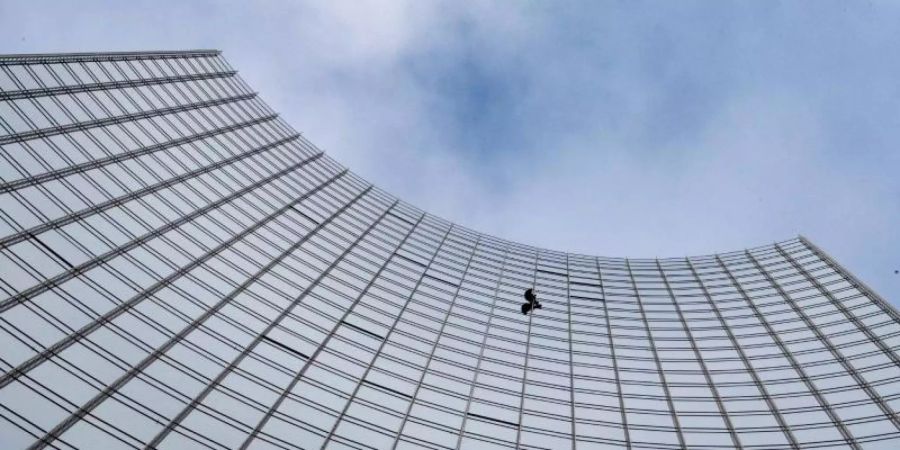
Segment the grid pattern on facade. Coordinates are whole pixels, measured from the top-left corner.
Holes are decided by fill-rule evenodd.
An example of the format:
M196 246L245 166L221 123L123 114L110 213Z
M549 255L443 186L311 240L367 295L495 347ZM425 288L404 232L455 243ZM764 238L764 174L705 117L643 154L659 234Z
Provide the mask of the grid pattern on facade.
M480 234L425 213L370 185L322 153L262 102L216 51L0 56L0 448L550 448L900 448L900 315L817 247L802 237L748 250L701 257L654 259L605 258L544 250ZM525 317L519 312L523 290L534 286L544 307Z

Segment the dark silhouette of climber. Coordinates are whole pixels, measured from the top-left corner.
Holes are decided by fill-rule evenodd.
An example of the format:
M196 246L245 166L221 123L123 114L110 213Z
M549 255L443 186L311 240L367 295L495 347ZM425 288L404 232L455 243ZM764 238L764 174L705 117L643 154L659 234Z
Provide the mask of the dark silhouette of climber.
M525 291L524 296L527 301L526 303L522 304L521 309L522 313L526 315L531 311L535 309L541 309L542 307L541 303L539 303L533 291L534 290L530 288Z

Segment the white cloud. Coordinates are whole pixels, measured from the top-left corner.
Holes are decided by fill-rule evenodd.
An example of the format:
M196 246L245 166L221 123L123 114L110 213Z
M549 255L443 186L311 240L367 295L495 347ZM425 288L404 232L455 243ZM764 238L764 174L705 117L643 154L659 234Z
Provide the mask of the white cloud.
M607 255L668 256L732 250L805 234L888 297L900 303L900 234L894 230L900 218L898 102L900 66L891 56L900 50L895 34L898 7L888 3L816 8L815 14L800 5L707 5L697 9L669 3L559 5L401 1L383 2L268 2L174 3L160 9L156 2L0 3L0 38L9 52L206 47L220 48L251 85L307 137L353 169L411 203L472 228L540 246Z

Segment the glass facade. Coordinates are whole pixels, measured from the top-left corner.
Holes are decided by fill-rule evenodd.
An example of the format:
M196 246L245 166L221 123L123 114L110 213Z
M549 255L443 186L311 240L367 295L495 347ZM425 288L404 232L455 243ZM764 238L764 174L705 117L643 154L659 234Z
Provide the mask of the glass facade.
M367 183L317 149L262 102L216 51L0 56L0 448L457 448L883 448L900 448L900 315L817 247L802 237L748 250L690 258L632 259L588 256L536 248L481 234L428 214ZM533 287L544 307L527 316L519 312L525 289Z

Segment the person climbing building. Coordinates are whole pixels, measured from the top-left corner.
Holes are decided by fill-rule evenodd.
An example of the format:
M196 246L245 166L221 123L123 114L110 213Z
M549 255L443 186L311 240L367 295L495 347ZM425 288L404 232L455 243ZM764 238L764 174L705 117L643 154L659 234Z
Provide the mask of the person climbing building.
M530 288L525 291L524 296L527 301L521 306L521 310L523 314L527 315L531 311L535 309L541 309L542 305L538 301L533 289Z

